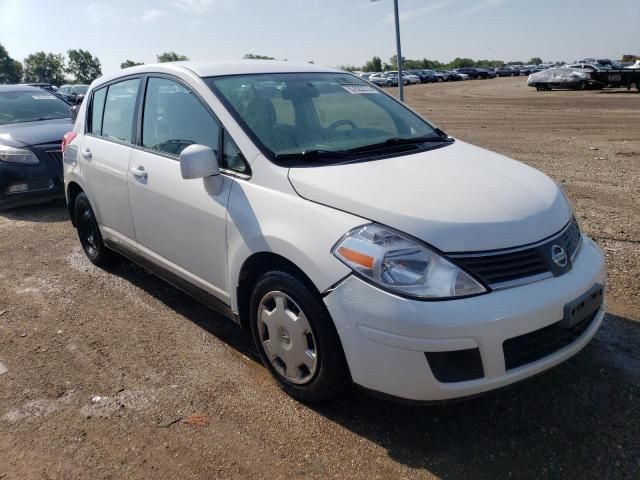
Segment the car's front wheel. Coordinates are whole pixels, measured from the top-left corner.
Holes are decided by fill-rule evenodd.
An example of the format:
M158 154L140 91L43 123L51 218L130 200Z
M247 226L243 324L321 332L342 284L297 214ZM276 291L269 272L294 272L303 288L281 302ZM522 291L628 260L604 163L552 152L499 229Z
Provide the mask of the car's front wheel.
M315 290L293 273L276 270L264 274L257 282L251 297L250 316L252 336L262 361L279 384L287 393L304 402L316 402L326 400L334 396L345 387L349 379L348 370L338 335L323 301Z
M96 266L103 267L112 263L116 257L115 253L109 249L104 245L98 224L88 198L83 191L76 198L74 208L75 219L78 236L82 247L89 260Z

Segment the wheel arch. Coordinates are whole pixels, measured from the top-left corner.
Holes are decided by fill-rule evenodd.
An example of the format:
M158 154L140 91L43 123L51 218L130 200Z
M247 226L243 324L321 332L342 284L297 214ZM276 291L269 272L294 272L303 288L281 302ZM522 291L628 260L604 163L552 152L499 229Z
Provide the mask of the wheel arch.
M67 206L71 222L74 227L77 227L76 222L74 208L75 210L75 202L77 197L80 193L84 193L84 191L80 185L76 181L71 181L67 186L66 196L67 202Z
M268 251L260 251L252 254L244 261L239 271L236 289L236 296L238 313L242 330L250 331L249 318L249 305L252 291L257 281L264 273L274 270L282 270L287 272L293 274L314 291L321 294L314 283L306 273L292 261L280 254Z

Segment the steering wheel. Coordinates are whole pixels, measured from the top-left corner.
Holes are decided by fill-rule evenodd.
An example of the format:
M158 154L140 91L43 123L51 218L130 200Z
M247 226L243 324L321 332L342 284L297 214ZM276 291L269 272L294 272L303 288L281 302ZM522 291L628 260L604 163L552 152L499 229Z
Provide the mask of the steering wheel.
M346 125L350 126L353 130L358 128L353 121L345 119L344 119L336 121L327 127L328 133L332 133L333 131L341 126Z

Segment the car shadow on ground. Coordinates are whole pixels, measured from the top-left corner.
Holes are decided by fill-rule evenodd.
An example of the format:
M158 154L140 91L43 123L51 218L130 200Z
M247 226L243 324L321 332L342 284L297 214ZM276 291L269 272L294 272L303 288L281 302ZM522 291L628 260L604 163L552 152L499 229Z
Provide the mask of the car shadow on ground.
M5 210L0 210L0 216L8 220L30 222L45 222L47 223L69 221L69 215L64 198L50 202L10 208Z
M469 400L424 406L398 404L376 399L353 388L333 402L309 407L332 421L382 447L393 460L408 467L428 472L442 478L637 478L640 471L640 355L637 346L640 342L640 323L621 317L608 314L599 333L581 353L556 368L521 383ZM213 312L177 289L127 261L113 269L113 273L129 281L254 361L259 362L249 335L242 333L237 325Z

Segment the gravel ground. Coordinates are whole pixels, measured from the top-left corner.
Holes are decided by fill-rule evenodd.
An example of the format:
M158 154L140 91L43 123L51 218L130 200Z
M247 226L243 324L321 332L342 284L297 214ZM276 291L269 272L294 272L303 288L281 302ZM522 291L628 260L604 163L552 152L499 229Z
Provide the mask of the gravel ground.
M604 247L609 267L609 313L600 332L585 350L565 364L518 385L468 401L421 408L384 403L352 390L333 403L309 408L290 399L277 388L253 355L249 340L233 325L139 268L125 262L106 273L86 262L62 204L31 207L0 213L0 479L217 478L586 478L640 478L640 279L640 94L622 92L535 92L520 78L407 87L408 103L456 137L516 158L536 167L565 184L583 229Z

